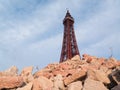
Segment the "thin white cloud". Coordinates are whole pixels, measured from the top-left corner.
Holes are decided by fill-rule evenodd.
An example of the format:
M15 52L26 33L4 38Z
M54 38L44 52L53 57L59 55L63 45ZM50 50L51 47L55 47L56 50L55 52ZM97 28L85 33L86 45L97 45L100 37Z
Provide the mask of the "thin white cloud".
M81 53L84 54L82 53L87 53L98 56L104 56L108 57L109 55L108 56L109 49L110 47L115 48L116 51L117 47L119 50L118 44L119 46L120 41L119 37L120 35L119 31L120 25L119 27L120 23L119 21L120 19L120 12L119 10L120 6L116 5L119 1L118 2L114 1L110 2L111 1L108 1L104 2L101 9L103 10L101 12L101 10L96 12L93 16L77 27L77 29L79 29L76 34L77 34L77 38L79 42L79 47L82 47ZM114 54L115 56L115 57L119 58L118 55L119 54L120 54L117 50Z

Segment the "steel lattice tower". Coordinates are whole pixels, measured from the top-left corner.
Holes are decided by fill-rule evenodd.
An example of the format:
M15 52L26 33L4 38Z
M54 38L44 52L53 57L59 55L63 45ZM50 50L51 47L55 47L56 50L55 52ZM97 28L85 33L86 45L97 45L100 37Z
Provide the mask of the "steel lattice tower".
M63 21L64 29L64 33L63 40L62 49L61 53L60 62L62 62L68 59L71 59L73 56L78 55L80 56L78 48L76 39L74 29L73 23L74 25L74 20L72 16L70 14L68 10L67 11L66 15Z

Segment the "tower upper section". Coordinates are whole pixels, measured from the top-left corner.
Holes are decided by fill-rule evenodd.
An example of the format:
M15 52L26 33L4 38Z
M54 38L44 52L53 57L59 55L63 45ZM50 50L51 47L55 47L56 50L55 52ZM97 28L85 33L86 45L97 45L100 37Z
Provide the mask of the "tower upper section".
M72 16L70 14L68 10L67 11L66 15L63 21L64 27L64 31L63 40L62 49L61 53L60 62L62 62L68 59L70 59L76 55L79 55L79 52L76 39L74 30L74 26L73 23L74 25L74 20Z
M68 21L70 21L74 23L74 19L70 14L68 9L65 17L63 21L63 25L64 24Z

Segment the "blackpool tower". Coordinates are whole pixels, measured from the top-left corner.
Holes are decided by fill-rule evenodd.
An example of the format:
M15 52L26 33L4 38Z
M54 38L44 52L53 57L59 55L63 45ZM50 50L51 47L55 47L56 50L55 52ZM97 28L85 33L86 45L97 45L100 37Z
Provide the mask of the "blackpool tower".
M63 40L61 53L60 62L64 62L65 60L70 59L76 55L79 55L80 56L78 48L76 39L74 29L74 24L73 26L74 22L74 19L70 14L68 10L67 11L66 15L63 21L64 29L64 31Z

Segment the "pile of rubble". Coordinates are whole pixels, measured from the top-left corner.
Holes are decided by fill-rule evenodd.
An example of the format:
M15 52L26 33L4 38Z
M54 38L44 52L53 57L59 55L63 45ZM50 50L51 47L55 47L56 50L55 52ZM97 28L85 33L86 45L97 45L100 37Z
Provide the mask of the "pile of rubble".
M77 55L70 60L66 60L65 62L59 63L55 63L47 65L46 67L40 70L39 70L33 74L32 75L33 67L31 67L33 66L24 68L21 72L21 74L18 74L18 69L14 66L7 70L2 72L0 72L0 90L120 90L120 61L119 61L114 58L113 57L108 59L102 58L98 58L94 56L89 56L91 55L84 54L81 61L80 59L81 58Z

